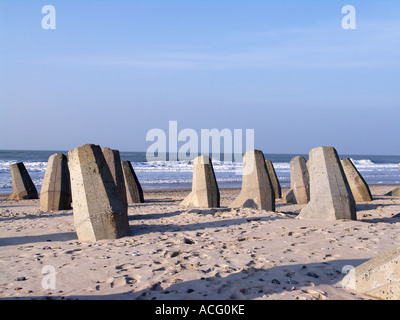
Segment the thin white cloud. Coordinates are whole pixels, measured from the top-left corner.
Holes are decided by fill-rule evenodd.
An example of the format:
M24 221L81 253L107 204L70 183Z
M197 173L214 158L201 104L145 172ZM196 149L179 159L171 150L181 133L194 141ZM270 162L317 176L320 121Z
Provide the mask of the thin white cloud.
M171 69L176 70L221 69L256 68L262 69L275 68L335 68L400 67L400 20L359 23L357 30L348 30L318 27L312 28L295 28L241 35L246 41L238 39L234 46L235 50L222 48L217 45L207 47L201 46L191 48L185 44L161 46L156 49L116 56L112 55L82 55L46 58L46 63L94 66L109 66L145 69ZM275 40L272 45L268 41L272 36Z

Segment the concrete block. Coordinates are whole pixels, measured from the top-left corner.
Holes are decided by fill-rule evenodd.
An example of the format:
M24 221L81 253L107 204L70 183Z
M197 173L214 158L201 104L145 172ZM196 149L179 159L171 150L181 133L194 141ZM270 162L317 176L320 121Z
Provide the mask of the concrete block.
M230 206L231 208L240 207L245 207L261 209L269 211L275 211L275 197L273 189L267 170L267 168L263 153L259 150L251 150L246 152L243 158L243 165L242 188L240 193Z
M398 187L394 189L386 194L384 195L389 196L393 196L400 197L400 187Z
M389 196L393 196L400 197L400 186L396 188L384 195ZM400 167L400 162L399 164L399 169Z
M372 195L368 185L365 181L362 176L349 158L344 158L346 159L341 159L341 163L344 171L352 193L354 198L356 202L372 201Z
M70 177L67 158L64 154L56 153L49 157L47 166L41 190L40 195L40 207L42 211L48 211L67 210L71 208L71 198Z
M117 150L113 150L107 147L103 147L102 150L104 157L112 175L122 201L123 205L124 204L126 211L128 207L126 190L124 178L119 151Z
M282 197L281 191L281 187L272 162L269 160L265 160L266 162L267 170L273 189L275 195L275 199L278 199Z
M122 201L118 190L108 165L101 149L98 145L91 144L87 144L68 152L71 181L71 187L73 203L73 210L74 224L79 240L84 241L95 241L103 239L116 239L130 234L128 217L125 206Z
M143 191L139 181L137 177L130 161L122 161L121 163L125 184L126 192L126 196L128 204L143 203L144 203L144 200Z
M209 208L216 207L220 207L220 195L211 160L208 156L198 156L193 161L193 171L192 190L190 194L179 204L182 206L189 206Z
M294 204L296 203L296 199L294 193L292 189L291 188L285 196L285 198L284 198L286 203L294 203Z
M391 300L400 300L400 246L388 250L374 258L350 270L342 280L342 285L347 289L371 296L378 299Z
M300 218L333 220L340 219L347 219L356 220L356 208L354 199L336 151L333 147L318 147L310 151L309 156L310 192L310 202L303 208L298 216Z
M310 201L309 179L309 175L307 167L305 158L301 156L296 156L291 159L290 166L290 172L291 188L293 191L295 199L295 203L300 204L306 204Z
M38 199L38 195L37 190L31 179L31 178L24 165L23 162L19 162L10 165L10 170L12 182L13 190L12 194L7 198L11 200L32 199Z

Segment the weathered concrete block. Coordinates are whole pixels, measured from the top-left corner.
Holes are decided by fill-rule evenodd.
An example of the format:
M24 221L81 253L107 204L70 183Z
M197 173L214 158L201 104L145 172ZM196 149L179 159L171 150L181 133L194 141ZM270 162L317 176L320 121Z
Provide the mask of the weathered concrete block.
M345 288L380 299L391 300L400 300L400 246L398 246L385 252L378 256L364 263L349 271L342 281L342 284Z
M368 185L365 181L362 176L349 158L344 158L346 159L341 159L341 163L344 171L352 193L354 198L356 202L372 201L372 195Z
M114 239L128 235L130 234L128 217L112 175L100 147L92 144L87 144L68 152L71 181L71 186L73 205L74 226L79 239L82 241L95 241L103 239Z
M395 189L391 191L384 195L389 196L393 196L400 197L400 187L399 187L395 188Z
M285 194L285 198L284 198L286 203L296 203L296 199L294 194L293 189L290 189L286 195Z
M31 179L31 178L24 165L23 162L19 162L10 165L10 170L12 182L13 190L12 194L7 198L11 200L32 199L38 199L38 195L37 190Z
M389 196L395 196L400 197L400 186L391 191L384 195ZM399 164L399 169L400 167L400 162Z
M275 199L278 199L282 197L281 191L281 187L273 165L271 161L269 160L265 160L266 162L267 170L273 189L275 195Z
M126 212L128 207L126 190L123 172L121 163L120 154L118 150L113 150L107 147L103 147L102 150L104 157L112 175L122 201L125 207Z
M245 207L261 209L269 211L275 211L275 197L272 185L268 174L265 160L262 151L258 150L251 150L246 152L243 158L243 165L242 188L240 193L230 206L231 208L240 207Z
M40 207L42 211L46 211L67 210L71 208L71 198L70 177L67 157L61 153L56 153L49 157L47 166L41 190L40 195Z
M126 192L126 196L128 204L140 203L144 203L144 200L143 191L139 181L137 177L130 161L123 161L121 162L122 166L122 169L124 177Z
M179 204L185 206L204 207L205 208L220 207L220 195L211 160L208 156L198 156L193 161L193 171L192 190L190 194Z
M301 156L296 156L291 159L290 166L290 172L291 188L293 191L295 199L295 203L302 204L306 204L310 201L309 179L309 175L307 167L305 158Z
M347 219L356 220L356 209L355 202L342 167L336 150L332 147L318 147L310 151L309 156L310 192L310 201L301 211L298 218L321 219L330 220L343 219Z

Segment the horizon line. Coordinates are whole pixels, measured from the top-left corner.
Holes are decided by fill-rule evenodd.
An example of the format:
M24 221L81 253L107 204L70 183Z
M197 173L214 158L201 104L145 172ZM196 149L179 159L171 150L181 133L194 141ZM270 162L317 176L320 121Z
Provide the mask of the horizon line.
M65 149L64 150L58 149L0 149L0 152L7 151L35 151L52 152L61 151L66 152L71 151L74 149L69 150ZM337 151L339 155L343 155L364 156L389 156L400 157L400 154L368 154L362 153L364 154L354 153L341 153L334 147L336 151ZM256 150L260 150L264 153L262 154L273 155L290 155L294 154L301 155L306 155L310 154L308 152L304 153L300 153L292 152L291 153L287 152L284 153L280 152L266 152L261 149L255 148ZM117 150L121 153L146 153L146 151L131 151L121 150L115 149ZM219 152L221 153L213 153L215 154L219 154L221 155L226 153L222 152ZM165 154L167 155L171 152L167 152ZM211 151L208 155L213 154ZM201 156L201 153L197 154ZM314 148L310 149L311 150ZM234 154L236 153L231 153Z

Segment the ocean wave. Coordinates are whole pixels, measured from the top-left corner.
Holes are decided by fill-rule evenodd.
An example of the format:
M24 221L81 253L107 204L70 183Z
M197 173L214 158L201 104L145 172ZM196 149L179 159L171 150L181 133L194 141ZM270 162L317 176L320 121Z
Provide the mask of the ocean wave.
M358 168L362 168L381 169L395 169L399 170L399 168L398 164L394 163L375 163L369 159L367 159L355 160L351 158L351 160L356 167Z
M160 183L165 184L175 184L186 183L190 183L193 181L190 179L159 179L155 180L141 180L140 183L143 184L156 184Z
M182 161L162 161L136 162L132 161L131 163L138 176L140 182L152 186L159 184L170 186L177 185L187 185L192 183L193 161L186 160ZM355 160L351 158L354 164L368 183L376 184L379 183L399 183L400 173L398 163L376 163L370 159L363 159ZM216 174L217 181L223 184L237 184L242 180L241 172L243 168L243 162L213 160L213 167ZM41 186L47 166L47 161L24 161L24 164L34 183L39 188ZM8 192L12 187L10 171L10 165L19 161L16 160L0 160L0 190ZM290 181L290 162L285 162L281 160L281 162L272 162L280 182L284 184Z
M12 188L12 182L10 181L6 181L8 182L0 182L0 189L8 189Z
M43 162L39 161L37 162L24 162L25 168L26 168L28 172L45 172L47 167L47 162ZM10 172L10 166L19 161L8 161L0 160L0 172Z
M151 171L156 172L163 172L167 171L172 172L191 172L193 168L193 161L185 160L187 161L160 161L138 162L131 162L135 171L143 172L147 172ZM359 169L388 170L399 170L398 163L375 163L369 159L355 160L351 158L351 159L355 166ZM213 160L213 165L214 171L227 172L234 172L242 168L243 164L241 162L227 161L223 161ZM47 162L41 161L28 161L23 163L27 170L33 172L45 172L47 167ZM17 162L16 160L0 160L0 173L5 172L9 172L10 165ZM275 170L284 171L290 171L290 162L275 162L273 165Z
M193 161L150 161L148 162L132 162L132 166L136 172L192 172L193 168ZM242 170L243 164L239 162L225 161L212 161L214 172L237 172ZM274 167L276 171L286 172L290 172L290 163L273 163Z
M174 184L179 183L192 183L192 179L178 178L176 179L149 179L151 180L145 179L141 179L141 183L151 184L156 183ZM242 181L241 177L237 177L219 178L217 176L217 182L240 182Z
M358 166L364 165L368 166L375 165L375 163L369 159L354 160L353 158L350 158L354 165L360 165Z
M148 162L132 162L132 165L135 171L140 172L192 172L193 168L193 161L150 161ZM238 163L229 161L212 161L214 171L227 172L233 172L242 167L242 163Z
M6 181L1 181L0 184L0 189L12 189L12 183L11 179ZM39 189L43 183L43 179L41 178L37 178L39 179L32 179L33 184L37 187L39 192L41 190Z

